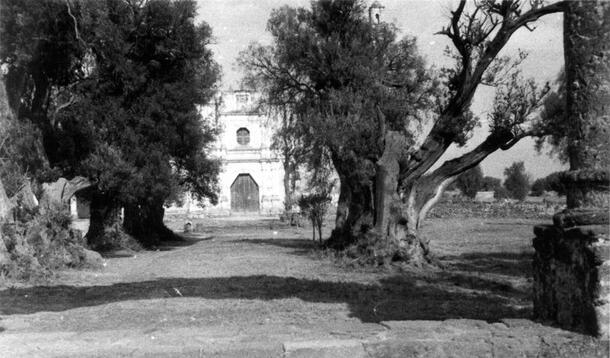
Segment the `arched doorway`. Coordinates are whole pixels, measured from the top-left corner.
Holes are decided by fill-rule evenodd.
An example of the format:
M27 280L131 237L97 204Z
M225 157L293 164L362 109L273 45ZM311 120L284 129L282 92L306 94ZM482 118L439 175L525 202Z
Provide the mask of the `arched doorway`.
M231 210L237 212L255 212L259 211L259 187L250 174L239 174L231 186Z

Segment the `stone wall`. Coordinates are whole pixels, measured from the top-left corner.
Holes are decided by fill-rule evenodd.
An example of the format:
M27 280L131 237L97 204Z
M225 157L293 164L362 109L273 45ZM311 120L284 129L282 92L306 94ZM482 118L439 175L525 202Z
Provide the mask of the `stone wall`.
M536 237L533 242L535 250L533 267L534 271L534 314L538 320L556 322L560 327L603 337L608 340L610 327L610 242L607 225L595 225L564 227L556 224L536 226L534 230Z

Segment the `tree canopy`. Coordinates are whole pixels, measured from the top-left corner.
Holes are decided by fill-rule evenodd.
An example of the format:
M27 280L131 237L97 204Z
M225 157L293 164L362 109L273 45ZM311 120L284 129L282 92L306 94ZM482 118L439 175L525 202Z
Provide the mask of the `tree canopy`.
M92 206L126 208L126 226L132 235L144 239L160 229L164 200L188 188L198 197L215 201L218 163L206 156L206 149L214 139L217 130L202 120L198 107L207 103L213 95L220 71L208 46L211 40L211 30L207 24L195 25L196 5L194 1L153 0L144 2L108 0L104 1L44 1L41 6L20 1L8 1L7 7L11 16L2 16L3 33L12 34L2 40L2 59L8 66L7 83L16 103L22 103L16 113L23 123L32 123L41 129L45 155L51 168L63 176L83 175L94 182ZM92 224L95 232L89 231L89 239L104 236L104 229ZM92 209L92 223L97 220L95 215ZM114 217L117 210L110 210Z
M530 188L530 182L529 175L525 171L525 167L523 161L519 162L515 162L504 170L505 179L504 186L508 192L511 198L519 200L524 200L529 192Z
M341 187L335 229L328 244L340 248L351 244L368 233L397 248L393 256L420 263L428 251L426 241L409 239L417 236L419 225L445 188L463 172L476 166L492 152L509 148L524 137L540 134L539 128L531 123L549 88L523 78L517 68L525 54L511 58L498 55L513 33L546 14L562 11L562 3L545 5L541 2L507 1L500 3L485 0L469 6L462 0L451 13L450 23L438 33L449 37L454 47L447 52L455 61L453 66L436 71L427 67L412 37L398 39L393 24L367 20L364 2L322 0L313 2L310 9L285 7L272 12L267 27L274 40L270 46L252 45L239 59L250 83L263 90L269 102L289 103L295 115L294 132L299 134L309 152L328 156L339 176ZM451 144L464 145L480 119L471 115L470 105L475 92L480 84L496 86L494 107L489 116L490 134L480 145L460 157L435 166Z
M456 186L461 190L462 194L470 198L474 198L479 190L481 190L483 186L483 174L479 165L475 167L466 171L459 176L456 181Z

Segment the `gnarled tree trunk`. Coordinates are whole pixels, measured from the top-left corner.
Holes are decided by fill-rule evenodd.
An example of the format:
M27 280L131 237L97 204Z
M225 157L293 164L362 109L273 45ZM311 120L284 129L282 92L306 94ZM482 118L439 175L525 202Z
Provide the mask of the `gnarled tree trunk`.
M425 180L406 183L401 183L401 164L407 156L404 136L397 132L389 131L385 136L383 154L377 164L375 200L376 204L375 231L379 238L385 245L385 253L390 259L404 261L420 266L430 261L428 244L424 237L419 233L419 224L424 219L429 207L427 201L421 198L427 197L430 191L436 189L436 183Z
M125 207L124 214L124 221L123 226L126 232L133 237L144 246L149 247L157 245L162 241L178 240L180 237L166 227L163 221L164 215L164 209L161 201L153 205L129 205Z
M514 142L514 137L510 132L502 131L494 132L482 143L470 152L452 160L447 161L437 169L424 175L414 177L406 176L410 154L407 149L406 138L398 132L388 131L385 136L383 153L377 164L374 185L366 186L349 181L341 182L342 187L351 195L346 195L349 199L347 219L334 231L339 231L350 240L342 241L343 245L334 247L341 249L363 240L359 245L368 245L372 249L359 251L370 252L377 256L385 256L382 261L397 260L421 266L435 261L428 247L428 239L421 234L420 228L430 209L437 203L447 186L451 183L463 172L477 165L490 154L499 149L508 149ZM361 185L360 191L354 190L352 185ZM361 194L365 191L369 193L368 197ZM374 188L374 198L369 194ZM374 227L374 231L365 229Z
M88 244L91 249L98 251L106 251L117 248L120 244L120 239L124 234L122 230L120 216L120 208L118 204L108 196L98 192L93 192L91 196L90 207L90 223L86 238Z
M335 223L335 228L326 244L329 247L341 250L356 242L360 236L368 232L374 225L374 195L372 183L362 183L358 178L351 178L344 174L340 173L340 192Z

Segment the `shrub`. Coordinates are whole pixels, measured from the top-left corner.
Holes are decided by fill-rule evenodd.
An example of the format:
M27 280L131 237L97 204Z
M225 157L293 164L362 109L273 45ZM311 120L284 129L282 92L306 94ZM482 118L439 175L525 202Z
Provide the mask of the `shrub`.
M510 198L510 195L508 191L503 186L499 186L494 192L494 198L497 199L506 199Z
M298 203L302 213L309 217L312 223L313 237L312 239L315 240L316 227L318 230L318 234L320 242L322 241L322 233L321 233L323 221L331 201L330 195L326 192L316 193L303 196L303 195L299 198Z
M68 267L79 267L92 263L87 261L88 254L85 248L86 244L81 232L71 228L71 218L67 210L55 208L41 213L29 211L16 212L14 222L4 223L0 231L0 237L5 248L4 255L9 259L3 261L0 265L0 275L11 280L38 280L50 277L57 270Z

